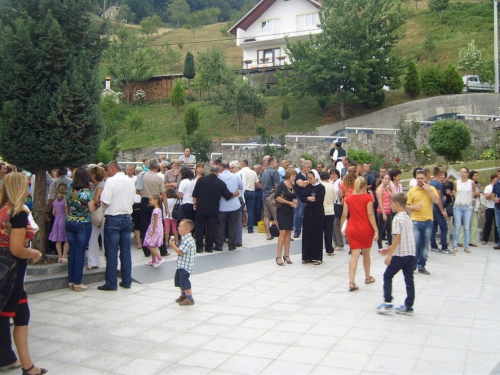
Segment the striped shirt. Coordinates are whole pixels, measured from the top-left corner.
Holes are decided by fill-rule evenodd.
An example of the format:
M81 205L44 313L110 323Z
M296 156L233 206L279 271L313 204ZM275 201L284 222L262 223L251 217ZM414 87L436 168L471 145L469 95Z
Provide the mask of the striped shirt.
M398 234L401 235L401 240L396 250L393 255L402 257L407 256L415 256L415 242L414 238L413 225L412 221L406 212L398 212L393 219L392 224L392 234L394 235Z
M191 274L194 266L196 249L196 245L191 233L189 233L182 237L180 247L179 245L179 250L183 252L183 256L178 256L177 263L177 269L183 269L187 271L187 272Z

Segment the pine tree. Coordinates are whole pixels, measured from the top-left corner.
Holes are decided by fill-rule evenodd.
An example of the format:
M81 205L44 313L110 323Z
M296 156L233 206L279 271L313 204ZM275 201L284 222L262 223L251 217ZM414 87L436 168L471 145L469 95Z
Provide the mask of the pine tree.
M285 128L287 125L287 123L290 116L290 112L288 106L286 102L284 102L282 106L281 117L281 118L284 122Z
M413 61L408 64L407 72L404 83L404 92L412 98L416 98L420 94L422 87L420 77L415 63Z
M194 60L192 53L188 51L185 58L183 76L189 80L189 91L191 91L191 80L195 78L196 74Z
M34 196L34 217L40 228L35 239L35 248L45 250L45 170L66 166L78 166L90 162L99 147L102 129L102 121L99 108L101 86L98 79L98 68L105 42L101 37L101 33L90 19L91 2L86 0L44 1L36 0L5 0L0 3L0 104L0 153L3 159L36 175L36 185Z
M464 86L463 80L456 68L451 64L444 70L442 81L441 94L447 94L449 95L454 94L458 94L462 93Z
M172 106L175 106L178 111L180 107L185 104L185 99L186 97L184 89L182 87L180 80L174 85L172 92L170 100Z
M183 119L184 124L186 131L187 136L189 137L198 129L200 124L199 117L199 112L197 108L193 106L189 106L185 111Z

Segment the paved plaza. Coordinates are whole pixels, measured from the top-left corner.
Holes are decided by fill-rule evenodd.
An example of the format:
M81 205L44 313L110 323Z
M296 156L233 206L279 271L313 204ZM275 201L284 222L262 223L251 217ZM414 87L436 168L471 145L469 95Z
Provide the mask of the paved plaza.
M97 284L90 284L87 292L76 293L65 289L31 295L30 347L35 363L48 368L50 374L94 375L107 374L442 374L498 374L500 357L500 253L489 246L478 246L468 255L462 250L455 256L429 252L428 266L431 276L415 274L416 296L414 316L376 314L374 309L382 300L382 277L385 266L374 245L372 252L372 274L377 282L366 286L360 260L357 280L360 290L348 292L348 251L337 252L333 257L325 256L323 265L300 264L300 239L293 242L293 265L279 267L274 263L276 241L266 241L264 234L244 234L244 248L229 252L199 255L197 262L202 263L204 257L220 257L223 267L196 273L191 277L195 306L182 307L173 302L180 294L173 284L172 265L163 265L156 269L166 280L144 284L134 283L131 289L106 292L96 290ZM405 296L403 276L399 273L394 280L394 304L402 304ZM252 248L268 251L268 260L247 261ZM145 259L140 250L133 250L134 266L141 267ZM167 262L175 262L172 254ZM245 264L237 261L245 256Z

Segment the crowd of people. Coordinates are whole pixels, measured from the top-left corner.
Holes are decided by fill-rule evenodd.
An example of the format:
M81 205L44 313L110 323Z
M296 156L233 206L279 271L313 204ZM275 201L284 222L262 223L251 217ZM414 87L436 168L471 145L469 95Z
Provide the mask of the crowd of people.
M248 160L213 160L208 168L198 163L188 147L178 160L144 159L141 166L126 165L125 173L117 162L69 169L64 167L46 173L46 214L48 238L58 255L58 263L68 263L68 288L77 293L88 289L83 283L83 270L100 268L100 248L102 244L106 261L105 283L96 288L102 291L115 291L120 287L129 289L132 282L131 233L135 236L138 249L142 249L148 266L159 267L172 250L178 255L175 285L182 292L176 302L183 306L194 305L190 280L196 253L222 251L226 242L230 252L243 245L243 229L252 234L262 219L268 241L278 235L276 265L291 265L290 242L302 236L302 264L322 265L324 253L331 256L349 246L350 254L348 291L359 290L355 278L359 260L362 255L365 284L375 283L375 279L370 273L370 251L375 241L388 267L384 275L384 302L377 308L380 313L392 312L392 278L399 270L403 271L407 288L407 300L395 312L413 315L414 292L413 272L428 275L427 264L428 250L454 256L461 246L469 254L478 241L478 218L484 206L485 220L481 241L486 244L494 227L496 249L500 249L500 195L499 172L491 175L490 183L483 191L478 181L478 172L461 167L459 180L449 182L446 172L439 169L415 168L406 196L400 180L402 172L397 169L373 171L370 163L360 164L350 160L338 143L330 156L330 164L317 163L314 169L311 160L300 159L297 165L267 155L251 169ZM22 367L25 373L43 373L47 371L33 366L27 346L27 328L29 313L23 282L28 260L37 262L43 253L25 246L34 234L28 205L36 180L26 172L20 173L0 162L0 245L2 260L9 254L15 261L17 271L12 293L0 313L0 340L3 350L0 368ZM14 335L20 360L12 353L9 323L10 317L15 321ZM435 237L439 228L440 245ZM453 232L451 248L447 245ZM119 265L121 281L116 276Z

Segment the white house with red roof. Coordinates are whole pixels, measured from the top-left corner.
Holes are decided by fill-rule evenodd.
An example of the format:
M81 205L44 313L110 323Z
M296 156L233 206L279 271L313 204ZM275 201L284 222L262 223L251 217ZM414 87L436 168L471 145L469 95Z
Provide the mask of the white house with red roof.
M304 40L308 39L310 34L316 34L321 32L319 25L319 11L321 7L321 0L262 0L253 8L228 31L236 36L237 45L243 49L243 69L254 69L279 67L289 62L286 52L286 36L291 40L298 38Z

